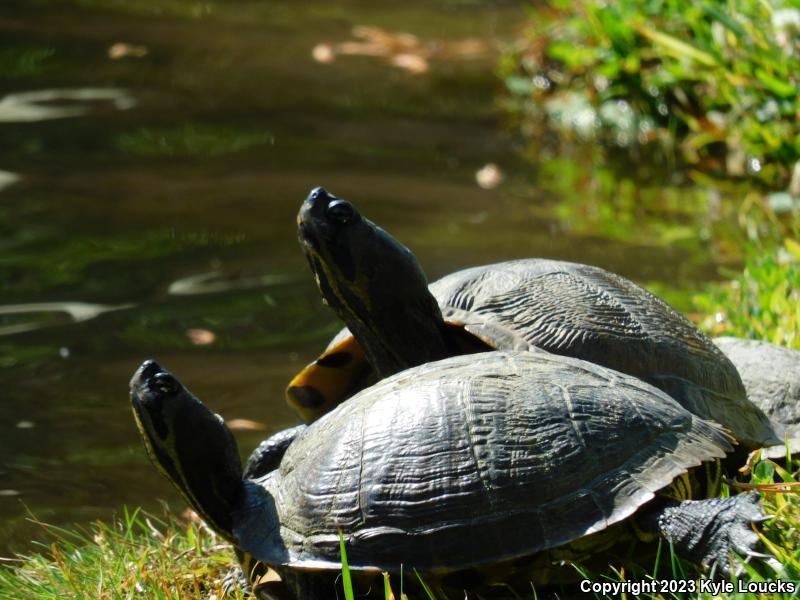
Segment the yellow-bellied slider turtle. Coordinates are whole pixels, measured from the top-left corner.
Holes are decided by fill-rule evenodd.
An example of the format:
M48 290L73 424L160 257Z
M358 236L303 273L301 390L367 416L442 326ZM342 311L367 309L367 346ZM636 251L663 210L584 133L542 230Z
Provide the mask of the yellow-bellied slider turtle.
M333 598L332 583L341 567L339 541L343 534L351 570L398 573L404 564L437 577L527 561L527 581L553 579L557 560L631 545L637 531L667 538L682 556L726 574L732 551L743 557L758 556L752 524L764 520L756 494L695 500L686 499L714 493L720 472L718 460L732 447L722 427L693 415L665 393L638 379L587 362L534 350L454 357L408 369L365 390L304 429L297 430L292 444L279 450L280 466L257 477L243 477L235 440L223 422L154 361L145 362L130 382L134 414L151 460L209 525L234 544L238 551L274 568L299 599Z
M767 342L730 337L719 337L712 340L734 364L742 379L749 399L760 408L774 421L783 426L788 437L790 450L793 455L800 454L800 352ZM764 449L761 455L772 459L786 456L786 445L783 439L780 444Z
M537 347L553 353L583 359L642 379L667 392L696 415L722 424L749 448L779 443L768 418L747 399L738 371L717 347L684 317L654 295L626 279L593 266L542 259L519 260L468 269L448 275L428 287L424 273L410 250L363 216L350 203L316 187L304 202L298 214L299 238L324 300L347 325L320 357L299 374L287 387L287 402L309 423L363 386L370 369L382 378L416 365L450 356L491 349L514 350Z

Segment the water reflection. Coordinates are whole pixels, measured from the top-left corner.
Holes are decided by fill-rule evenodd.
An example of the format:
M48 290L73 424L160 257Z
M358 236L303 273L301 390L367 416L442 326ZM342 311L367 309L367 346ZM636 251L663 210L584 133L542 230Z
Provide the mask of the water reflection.
M0 100L0 122L12 123L33 122L54 119L83 116L90 113L95 102L110 102L117 110L127 110L136 106L136 101L126 90L111 88L78 88L76 89L50 89L8 94Z
M306 279L300 275L270 274L247 276L240 273L227 273L216 271L191 275L172 282L168 288L168 293L172 295L189 295L204 294L267 287L301 281Z
M94 304L79 302L47 302L38 303L7 305L0 305L0 322L21 314L38 314L40 318L7 325L0 325L0 336L11 335L63 324L63 319L52 316L56 313L67 314L69 322L76 323L95 318L104 313L126 309L136 305L132 303L113 305Z
M21 180L21 176L15 173L8 171L0 170L0 191L16 183Z

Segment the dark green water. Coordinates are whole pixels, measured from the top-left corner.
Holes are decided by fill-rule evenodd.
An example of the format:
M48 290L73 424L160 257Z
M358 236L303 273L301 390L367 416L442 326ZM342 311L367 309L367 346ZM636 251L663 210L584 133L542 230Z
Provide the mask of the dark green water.
M512 40L523 13L517 3L352 0L348 2L142 0L138 3L107 0L3 0L0 9L0 169L20 178L0 191L0 554L31 550L31 539L46 539L48 534L25 518L28 511L43 521L60 524L108 519L125 504L155 509L162 497L179 509L184 505L146 460L127 402L127 380L143 358L156 357L224 417L253 419L275 430L296 422L283 400L283 388L294 373L315 356L338 325L319 300L296 241L294 217L308 190L318 184L349 200L415 250L432 279L463 266L527 256L554 257L602 265L681 299L680 293L717 274L713 253L685 222L703 222L660 200L640 211L586 207L586 194L574 186L581 173L550 172L548 186L539 185L543 170L522 159L498 112L493 53L477 60L431 59L429 72L415 75L389 66L382 58L345 56L328 65L313 61L310 50L318 43L346 41L354 24L413 32L425 40L477 37L489 44ZM489 161L502 165L506 182L490 192L475 185L475 172ZM145 56L109 59L108 48L119 42L146 48ZM196 328L214 333L214 343L197 346L187 332ZM248 452L265 433L238 432L242 452ZM670 222L681 233L671 238L650 222ZM115 308L96 315L96 305Z

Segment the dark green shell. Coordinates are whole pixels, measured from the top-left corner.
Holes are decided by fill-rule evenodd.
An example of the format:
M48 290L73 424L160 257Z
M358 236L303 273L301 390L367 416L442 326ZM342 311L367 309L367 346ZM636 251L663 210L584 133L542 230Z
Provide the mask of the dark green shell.
M739 441L755 447L774 442L776 438L771 424L763 412L747 400L744 387L734 366L714 344L684 317L660 299L627 279L596 267L566 262L535 259L509 262L459 271L434 283L430 289L439 302L445 319L465 322L469 331L486 331L489 338L509 340L496 346L501 349L516 342L528 344L558 354L576 357L636 376L667 392L696 415L716 421L730 430Z
M666 394L640 380L590 363L539 351L493 352L455 357L409 369L366 389L307 428L289 448L276 472L245 483L248 490L242 507L233 516L238 546L266 563L304 568L339 568L339 530L343 531L352 567L397 570L402 562L423 570L455 570L532 554L570 542L626 519L678 476L705 461L721 457L731 448L722 429L693 415Z

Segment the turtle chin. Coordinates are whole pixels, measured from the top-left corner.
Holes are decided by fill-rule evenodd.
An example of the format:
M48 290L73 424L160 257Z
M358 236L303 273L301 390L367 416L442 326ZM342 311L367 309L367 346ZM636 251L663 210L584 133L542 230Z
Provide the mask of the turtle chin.
M302 246L308 246L318 251L323 243L330 244L336 240L337 234L337 228L323 219L313 214L312 210L307 210L305 202L298 216L298 238Z

